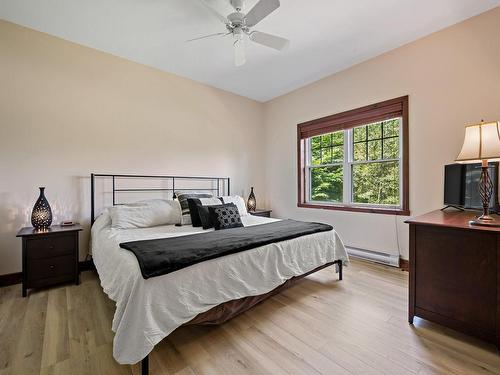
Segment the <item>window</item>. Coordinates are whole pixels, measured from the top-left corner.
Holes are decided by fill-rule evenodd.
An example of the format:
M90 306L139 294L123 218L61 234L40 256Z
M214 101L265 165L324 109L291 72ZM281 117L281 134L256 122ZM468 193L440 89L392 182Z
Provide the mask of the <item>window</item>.
M408 200L408 96L365 107L298 125L298 173L298 206L307 207L409 215Z

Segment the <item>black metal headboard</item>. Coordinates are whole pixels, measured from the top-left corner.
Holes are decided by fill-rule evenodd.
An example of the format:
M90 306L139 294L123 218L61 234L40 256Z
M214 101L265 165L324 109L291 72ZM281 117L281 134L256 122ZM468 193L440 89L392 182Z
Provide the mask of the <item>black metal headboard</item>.
M95 198L96 182L97 179L108 179L111 183L110 192L113 206L121 204L119 198L122 193L150 193L154 192L159 193L170 193L170 198L175 198L175 191L209 191L218 196L226 195L230 195L230 178L226 177L210 177L188 176L141 175L117 174L103 174L91 173L91 223L94 223L96 216ZM167 186L147 187L141 187L141 185L137 185L137 181L154 181L161 181ZM133 187L118 186L125 181L134 181ZM188 187L189 183L195 183L208 184L205 186L196 186Z

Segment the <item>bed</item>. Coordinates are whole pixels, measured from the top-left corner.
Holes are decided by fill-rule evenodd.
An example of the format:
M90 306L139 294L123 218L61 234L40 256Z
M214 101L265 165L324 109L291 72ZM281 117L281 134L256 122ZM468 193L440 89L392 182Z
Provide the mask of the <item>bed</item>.
M119 204L115 195L124 192L149 190L136 188L116 188L116 175L92 175L92 220L91 243L92 255L104 292L117 304L111 329L115 332L112 355L120 364L132 364L142 361L142 374L148 374L148 355L156 344L180 326L190 324L219 324L247 310L256 304L294 283L300 278L325 267L334 265L339 273L339 280L342 276L342 266L349 260L342 242L334 230L299 237L204 261L171 273L146 279L142 276L138 261L132 252L123 249L119 245L131 241L196 235L201 236L214 229L205 230L188 225L164 225L147 228L125 229L115 229L111 227L110 215L105 208L95 219L95 179L100 176L112 178L112 204ZM246 228L280 221L276 219L247 215L240 218ZM229 194L229 179L223 183L215 177L207 189L219 194L222 185L225 192ZM155 191L172 192L176 187L168 186L160 188L154 187ZM172 178L167 176L131 176L123 178Z

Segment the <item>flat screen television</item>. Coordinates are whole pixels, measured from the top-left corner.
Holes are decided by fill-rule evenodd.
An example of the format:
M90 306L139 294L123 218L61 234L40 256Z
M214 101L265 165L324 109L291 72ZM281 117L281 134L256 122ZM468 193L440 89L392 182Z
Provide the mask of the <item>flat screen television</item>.
M481 164L455 164L445 165L444 188L444 205L451 206L467 209L482 210L482 202L479 193L479 182L481 171ZM498 199L498 180L499 162L490 162L489 167L490 177L493 183L493 193L490 204L490 210L493 212L499 212L500 210Z

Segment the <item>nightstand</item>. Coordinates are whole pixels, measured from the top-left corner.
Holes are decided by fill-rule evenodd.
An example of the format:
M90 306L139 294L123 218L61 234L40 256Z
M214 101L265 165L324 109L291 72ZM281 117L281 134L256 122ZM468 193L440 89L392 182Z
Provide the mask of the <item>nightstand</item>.
M74 224L76 225L63 227L56 225L52 226L48 229L39 231L31 227L22 228L16 236L22 238L22 272L23 276L22 289L22 294L25 298L27 294L27 289L32 288L45 287L66 282L74 282L77 286L79 283L79 271L78 267L79 255L79 233L83 228L78 224Z
M272 210L262 209L257 209L253 212L248 212L252 215L255 216L266 217L270 218Z

